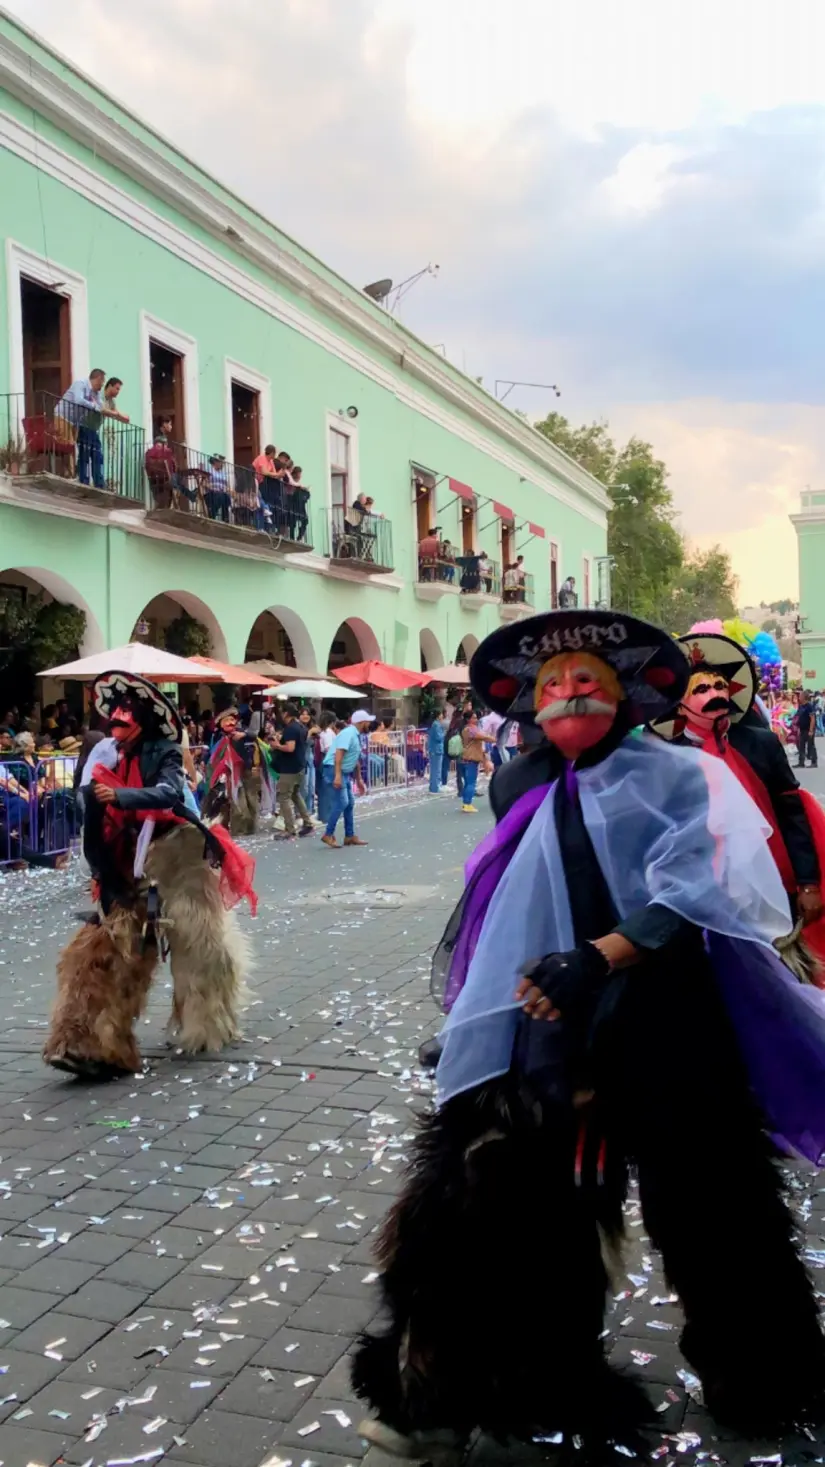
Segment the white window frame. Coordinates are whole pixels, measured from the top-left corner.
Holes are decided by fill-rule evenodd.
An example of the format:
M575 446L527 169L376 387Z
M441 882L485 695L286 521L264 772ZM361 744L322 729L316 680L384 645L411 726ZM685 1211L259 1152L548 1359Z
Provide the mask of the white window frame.
M260 439L259 452L263 452L267 444L273 443L272 406L271 382L269 378L248 367L233 358L224 357L224 376L226 451L227 458L234 462L234 442L232 400L232 382L237 383L247 389L257 393L259 405L259 433Z
M589 555L583 555L582 560L582 570L583 582L581 590L580 605L583 607L591 605L594 591L593 580L593 557Z
M33 252L8 237L6 243L6 269L8 300L9 360L9 380L11 393L25 393L25 381L21 282L24 277L52 289L70 301L71 381L86 377L96 364L90 357L88 294L86 279L68 268Z
M547 563L548 585L548 603L552 610L552 585L550 569L552 546L556 551L556 564L557 598L562 584L562 560L561 543L556 537L548 536L548 558ZM558 610L558 601L556 608Z
M360 470L358 428L356 421L331 410L327 410L325 417L325 502L328 515L331 514L332 505L331 484L332 461L330 450L330 431L333 430L349 437L350 460L348 494L349 503L354 502L360 492Z
M150 352L152 340L183 357L183 387L187 445L195 451L212 453L217 451L217 445L204 446L201 440L198 349L196 339L149 313L141 310L139 319L141 379L143 406L143 420L148 443L153 441L154 427L152 416Z

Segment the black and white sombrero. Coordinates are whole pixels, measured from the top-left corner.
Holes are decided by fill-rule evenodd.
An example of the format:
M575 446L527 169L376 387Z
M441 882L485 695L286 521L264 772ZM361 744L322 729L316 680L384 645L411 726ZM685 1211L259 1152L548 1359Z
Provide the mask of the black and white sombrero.
M598 657L611 667L624 690L633 722L643 723L666 714L681 698L690 674L684 651L666 631L632 616L614 610L566 609L538 615L496 630L483 641L471 660L470 675L473 687L488 708L528 726L533 723L535 686L541 666L554 656L565 653L586 652Z
M179 744L182 740L182 725L178 714L170 700L151 682L133 673L114 670L101 675L93 684L92 697L95 710L109 720L115 707L125 699L132 699L139 703L155 727L157 737L165 738Z
M719 672L728 680L731 705L730 722L737 723L751 710L758 688L758 680L755 667L749 655L738 643L721 634L686 634L678 639L676 645L680 647L688 665L688 677L698 671ZM676 706L668 715L650 720L651 730L663 738L671 740L679 736L686 728L686 719Z

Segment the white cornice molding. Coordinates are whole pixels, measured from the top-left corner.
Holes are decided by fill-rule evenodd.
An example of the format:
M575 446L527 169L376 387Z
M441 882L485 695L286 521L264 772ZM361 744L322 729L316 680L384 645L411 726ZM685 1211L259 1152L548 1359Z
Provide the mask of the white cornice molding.
M0 36L0 85L160 199L267 274L310 300L315 307L347 327L379 352L498 437L504 439L540 469L533 479L542 490L564 501L604 528L609 500L604 488L575 462L490 398L485 400L400 323L376 319L373 308L340 290L278 245L260 227L134 135L7 36ZM48 155L56 155L73 165L74 183L65 175L63 181L78 189L78 169L95 181L95 187L79 190L111 212L112 194L128 199L132 212L150 216L163 228L151 230L151 235L172 249L171 237L183 232L23 126L6 113L1 124L4 135L11 125L29 136L29 162L54 174ZM267 296L266 288L226 258L185 237L190 248L173 250L201 270L211 255L210 274L235 290L231 276L241 276L245 287L238 292L253 301L256 292ZM432 417L430 401L388 374L390 391ZM337 355L361 357L350 364L377 380L378 365L335 336ZM481 448L518 472L526 466L495 451L495 445L483 442ZM317 324L294 308L296 328L309 336ZM459 431L455 418L450 420L450 431ZM26 156L5 137L12 150Z
M807 525L825 525L825 505L822 508L807 510L789 515L789 519L794 526Z

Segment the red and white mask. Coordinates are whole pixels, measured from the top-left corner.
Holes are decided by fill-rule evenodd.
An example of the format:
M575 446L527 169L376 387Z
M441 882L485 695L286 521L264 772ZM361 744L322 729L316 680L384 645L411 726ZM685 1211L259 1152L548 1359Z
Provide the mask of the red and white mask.
M713 731L725 732L729 724L732 707L730 681L720 670L702 668L693 672L680 706L689 730L704 738Z
M612 669L599 658L589 653L563 653L552 658L541 667L537 678L534 699L536 725L540 726L544 735L568 760L574 760L586 750L595 746L605 737L614 724L619 704L624 696L621 684Z

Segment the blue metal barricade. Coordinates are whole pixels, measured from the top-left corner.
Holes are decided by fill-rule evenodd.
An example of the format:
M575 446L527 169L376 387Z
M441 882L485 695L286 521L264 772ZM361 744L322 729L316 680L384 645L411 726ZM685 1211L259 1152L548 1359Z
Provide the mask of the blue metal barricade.
M22 760L0 760L0 866L22 861L49 865L50 859L70 850L78 834L76 803L72 785L76 760L62 756L43 758L32 764Z

